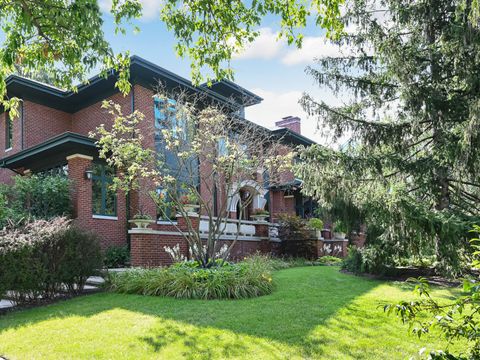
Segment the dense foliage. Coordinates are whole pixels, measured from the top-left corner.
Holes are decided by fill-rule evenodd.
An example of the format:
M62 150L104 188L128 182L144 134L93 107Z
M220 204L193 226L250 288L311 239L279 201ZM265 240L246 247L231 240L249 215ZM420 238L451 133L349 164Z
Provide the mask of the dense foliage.
M126 266L130 260L130 252L127 246L121 246L113 245L106 248L104 252L104 263L105 267L109 268L122 267Z
M480 29L476 20L470 16L479 7L477 2L453 0L433 0L416 2L351 0L348 5L343 21L353 29L339 38L337 44L348 51L344 56L319 58L317 66L308 67L307 72L322 86L327 86L340 96L351 95L351 101L342 106L335 107L306 95L300 100L308 113L321 121L326 134L337 140L348 135L351 140L338 151L315 145L303 152L297 175L304 180L304 191L327 205L338 199L350 202L365 215L368 227L375 226L376 236L373 242L387 244L381 249L396 254L421 256L436 254L439 269L452 274L458 272L461 253L467 244L469 225L479 216L480 183L478 182L480 133L479 111L480 57ZM318 168L322 168L322 176L318 176Z
M478 359L480 355L480 319L478 315L480 311L480 284L478 274L464 280L463 294L455 299L445 303L431 296L431 290L427 280L423 278L416 280L417 284L414 291L420 298L414 301L402 301L397 304L388 304L383 309L389 313L395 313L404 323L408 323L413 334L421 337L429 333L435 328L440 329L446 340L445 349L428 349L429 359L450 359L455 360ZM480 269L480 238L472 239L473 252L472 269ZM453 343L463 344L461 352L450 353L449 346ZM480 234L480 226L475 224L473 232Z
M279 218L278 236L281 242L280 246L281 254L288 257L299 257L303 258L314 259L317 257L316 241L316 236L315 231L312 231L305 220L297 216L284 215Z
M8 297L20 303L35 300L39 298L50 298L66 291L72 295L82 291L87 278L95 273L102 265L99 241L93 234L85 232L71 225L69 220L62 218L55 218L50 220L38 220L21 225L17 225L0 231L0 297L5 297L5 291L10 290Z
M2 184L0 188L0 227L6 226L7 220L15 222L28 218L49 219L60 216L69 216L71 212L70 183L67 177L62 175L34 175L30 176L15 176L13 185L6 185Z
M216 266L205 269L197 262L185 262L177 263L168 268L150 269L134 269L118 273L109 273L106 287L114 292L159 296L166 296L178 298L201 299L238 299L255 297L271 293L274 287L271 276L272 266L268 259L256 255L239 263L220 263Z

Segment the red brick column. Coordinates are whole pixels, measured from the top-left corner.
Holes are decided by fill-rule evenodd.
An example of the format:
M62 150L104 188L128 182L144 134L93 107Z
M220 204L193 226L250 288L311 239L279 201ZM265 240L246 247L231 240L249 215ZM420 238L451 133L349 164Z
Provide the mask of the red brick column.
M188 217L193 229L198 232L199 228L200 218L198 214L194 213L189 213ZM187 226L187 221L183 216L179 215L177 215L177 224L178 228L182 231L189 231L188 224Z
M92 217L92 187L91 180L85 178L85 174L86 170L90 170L93 157L81 154L75 154L67 157L68 165L68 176L71 183L71 194L73 209L73 216L75 220L80 226L87 227Z
M255 235L262 238L260 242L259 249L261 253L265 253L266 254L271 253L272 249L269 237L269 223L265 222L260 222L256 224L255 225Z

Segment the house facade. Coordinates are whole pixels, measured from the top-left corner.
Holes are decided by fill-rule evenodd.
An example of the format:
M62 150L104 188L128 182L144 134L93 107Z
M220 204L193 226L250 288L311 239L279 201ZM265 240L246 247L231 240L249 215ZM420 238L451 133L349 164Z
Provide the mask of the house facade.
M163 247L179 244L186 253L186 244L182 237L183 219L178 219L175 228L170 222L159 220L147 230L131 229L128 222L139 209L157 219L157 209L150 199L139 193L112 192L108 185L111 180L112 173L99 158L95 141L87 135L103 123L107 128L113 117L100 107L103 100L111 100L120 105L125 115L137 110L145 114L145 119L141 124L141 131L145 136L145 145L155 150L155 128L158 115L154 99L155 89L160 82L169 89L179 88L196 93L201 93L213 101L229 105L235 113L243 116L245 107L257 105L262 99L248 90L228 81L215 82L210 88L205 85L195 87L187 80L139 57L132 57L130 70L132 87L128 96L122 96L115 87L116 76L112 74L106 78L98 76L92 78L88 84L80 86L77 92L64 91L36 81L13 75L7 79L7 94L22 99L18 119L11 119L8 112L0 113L0 139L0 182L11 183L13 176L47 172L62 172L71 180L73 212L74 221L81 227L95 232L101 240L102 247L130 245L133 265L163 265L170 261ZM255 207L262 207L270 212L270 222L242 221L241 226L236 218L235 205L231 206L231 223L240 230L241 235L233 255L240 256L257 251L269 252L275 250L276 238L273 224L282 213L307 217L313 214L315 203L300 194L301 182L291 174L285 174L284 184L272 187L267 183L260 189L256 188ZM309 146L314 142L301 135L300 118L290 116L279 121L273 134L292 146L302 145ZM201 215L194 219L201 233L206 231ZM222 241L232 241L227 232ZM245 183L246 189L253 190L249 184Z

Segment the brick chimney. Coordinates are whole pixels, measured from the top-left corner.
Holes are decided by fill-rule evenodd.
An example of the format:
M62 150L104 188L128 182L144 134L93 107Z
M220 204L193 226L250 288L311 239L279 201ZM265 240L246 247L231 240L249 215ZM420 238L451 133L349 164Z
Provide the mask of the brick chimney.
M276 122L275 125L282 128L287 128L296 133L301 134L301 120L299 117L295 116L286 116L288 117L283 117L282 120Z

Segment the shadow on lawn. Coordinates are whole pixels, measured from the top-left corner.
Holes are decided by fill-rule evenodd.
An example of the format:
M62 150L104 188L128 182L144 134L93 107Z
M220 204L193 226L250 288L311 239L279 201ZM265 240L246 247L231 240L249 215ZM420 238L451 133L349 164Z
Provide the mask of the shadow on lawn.
M157 323L140 339L150 346L153 351L157 352L172 342L181 342L183 348L188 349L183 355L187 358L194 355L201 358L212 358L212 345L222 352L223 357L240 356L247 351L247 347L252 341L266 350L276 342L299 347L304 355L318 354L322 339L309 339L309 335L314 328L325 323L341 309L347 306L356 298L370 291L381 283L375 280L363 279L339 273L337 268L296 268L274 274L278 288L273 294L253 299L241 300L208 301L196 300L181 300L143 296L104 293L75 299L46 307L10 314L0 319L0 332L20 326L31 325L41 321L75 315L85 317L93 316L102 312L118 308L130 311L158 317ZM236 335L247 335L248 342ZM256 338L270 339L274 342L266 342ZM230 331L223 335L222 329ZM184 323L190 331L185 330ZM204 341L207 335L209 341Z

